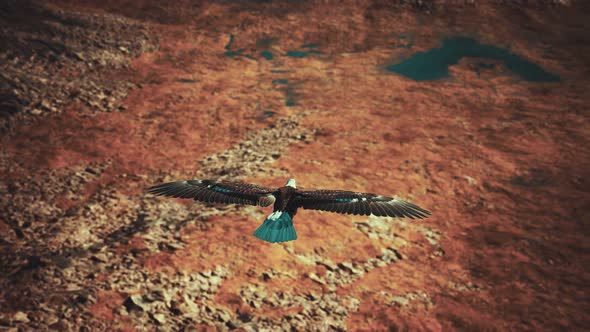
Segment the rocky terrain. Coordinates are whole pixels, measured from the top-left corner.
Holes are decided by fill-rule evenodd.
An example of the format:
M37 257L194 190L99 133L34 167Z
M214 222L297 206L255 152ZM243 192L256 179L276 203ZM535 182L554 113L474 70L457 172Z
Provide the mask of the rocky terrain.
M7 1L0 2L0 331L56 330L61 331L340 330L519 330L552 331L590 329L589 283L590 123L588 114L590 73L589 5L584 1L378 1L356 2L314 1L180 1L168 4L158 1ZM302 188L344 189L399 196L433 211L432 217L421 221L300 211L295 222L299 240L281 244L264 243L251 235L271 210L253 207L213 205L147 195L143 189L160 182L194 178L226 178L279 187L292 176ZM449 65L445 79L418 81L390 71L389 66L439 47L449 36L465 36L507 50L485 59L468 55ZM523 79L500 54L543 69L559 80L537 81Z

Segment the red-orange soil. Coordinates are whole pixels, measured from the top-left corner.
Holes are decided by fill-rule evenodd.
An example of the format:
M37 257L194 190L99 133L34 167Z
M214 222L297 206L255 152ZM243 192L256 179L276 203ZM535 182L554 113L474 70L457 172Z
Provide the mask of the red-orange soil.
M136 85L123 100L123 111L88 114L81 103L72 103L58 113L31 124L18 124L0 139L4 168L2 192L10 192L11 200L1 202L11 209L46 209L50 212L4 213L0 218L2 252L22 253L2 282L13 289L0 291L0 324L27 329L55 326L73 330L153 330L255 328L312 330L513 330L580 331L590 329L589 283L590 129L589 113L590 51L588 8L584 1L547 4L437 3L428 9L399 4L311 2L175 2L174 6L148 1L51 1L51 7L104 15L121 15L148 25L159 38L159 49L129 59L130 66L107 74ZM146 195L142 190L152 184L201 176L224 176L204 170L212 162L246 172L238 179L278 187L292 176L302 188L343 189L399 196L432 211L428 220L382 219L300 210L295 219L298 240L282 244L264 243L251 235L270 211L251 207L219 207ZM419 82L386 72L382 66L438 45L444 35L473 35L490 44L509 45L513 51L563 78L555 83L524 82L501 68L477 75L466 58L450 68L451 79ZM255 141L258 132L289 116L297 116L297 129L309 137L288 143L278 155L252 168L237 155L225 161L219 155L247 139ZM319 43L323 53L302 58L281 56L305 43ZM295 106L286 106L286 93L273 79L298 83ZM413 34L414 46L405 50L391 44L396 34ZM275 57L269 61L259 55L263 38L277 38L268 48ZM51 280L34 278L45 269L65 269ZM72 303L72 290L89 292L89 300ZM89 167L101 169L73 184L69 182ZM21 198L38 192L33 187L58 186L38 193L41 202ZM231 35L231 48L252 56L225 56ZM199 278L208 278L207 290L191 288ZM167 300L145 300L153 292L164 292ZM142 296L147 304L141 308L131 302ZM57 257L65 257L71 266L60 267ZM540 45L553 50L550 57L543 55ZM48 301L39 288L55 294ZM16 313L26 313L27 321L13 317ZM40 257L42 264L31 264L32 256ZM259 143L272 150L275 141ZM48 311L57 319L43 320Z

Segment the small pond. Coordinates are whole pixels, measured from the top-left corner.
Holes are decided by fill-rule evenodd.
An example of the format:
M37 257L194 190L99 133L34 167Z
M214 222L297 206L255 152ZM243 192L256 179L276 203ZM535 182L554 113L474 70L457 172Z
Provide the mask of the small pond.
M538 65L520 57L508 50L491 45L482 44L474 39L465 37L452 37L444 40L441 48L434 48L424 52L420 52L415 54L408 59L396 64L387 66L387 70L407 77L418 81L433 80L445 78L449 77L448 67L458 63L461 58L468 57L490 59L502 61L508 69L524 80L536 82L552 82L560 80L559 76L553 74L546 71Z

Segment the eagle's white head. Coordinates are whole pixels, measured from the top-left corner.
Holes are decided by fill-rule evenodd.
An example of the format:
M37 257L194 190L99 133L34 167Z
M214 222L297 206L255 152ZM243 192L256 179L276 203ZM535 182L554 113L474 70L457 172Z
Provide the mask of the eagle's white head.
M285 186L292 187L292 188L296 188L296 183L295 179L289 179L286 184Z

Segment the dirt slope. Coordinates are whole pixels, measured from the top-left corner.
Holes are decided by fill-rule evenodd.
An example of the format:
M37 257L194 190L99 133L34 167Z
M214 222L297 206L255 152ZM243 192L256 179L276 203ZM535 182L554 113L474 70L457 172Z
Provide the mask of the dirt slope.
M1 50L0 217L0 330L124 331L263 330L590 330L589 272L590 130L588 86L590 82L588 6L584 1L504 2L437 1L351 2L180 1L173 5L144 1L95 1L4 2L0 33ZM160 182L201 177L237 179L277 187L293 176L303 188L347 189L399 196L431 210L434 216L422 221L340 215L301 210L295 218L298 241L271 245L251 235L270 211L252 207L210 205L145 195L143 188ZM500 61L465 57L450 67L448 79L420 82L388 72L386 66L439 46L445 37L460 35L502 47L562 78L556 82L530 82L520 78Z

